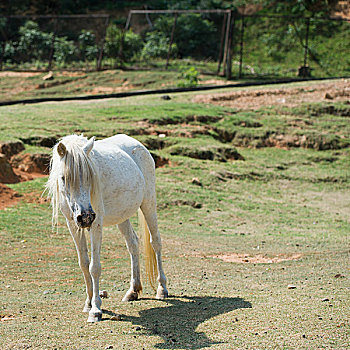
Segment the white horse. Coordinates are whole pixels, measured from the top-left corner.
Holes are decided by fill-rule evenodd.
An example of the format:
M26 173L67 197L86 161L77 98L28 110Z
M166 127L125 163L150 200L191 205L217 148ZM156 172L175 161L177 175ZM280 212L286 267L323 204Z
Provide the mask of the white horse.
M152 157L146 148L135 139L121 134L99 141L75 135L67 136L54 146L50 167L50 174L46 187L49 193L53 209L53 224L57 223L59 208L66 219L67 224L76 246L80 266L84 276L86 287L87 297L83 311L89 313L88 322L100 321L102 316L101 305L102 301L99 295L99 278L101 273L100 256L103 226L116 224L125 238L127 247L131 257L131 277L130 288L124 296L123 301L129 301L136 300L142 290L140 277L138 237L128 219L139 209L139 223L143 224L146 271L152 286L157 278L158 283L156 298L162 299L167 297L166 278L162 267L161 252L161 241L158 229L156 209L155 176L155 165ZM91 263L89 259L85 233L85 228L89 231L91 239Z

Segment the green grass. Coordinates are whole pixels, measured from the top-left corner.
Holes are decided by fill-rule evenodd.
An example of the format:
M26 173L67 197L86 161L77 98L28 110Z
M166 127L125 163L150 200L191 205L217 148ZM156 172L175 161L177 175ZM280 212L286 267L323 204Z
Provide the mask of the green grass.
M62 97L92 95L99 95L139 90L164 89L177 87L180 78L179 67L179 63L170 68L169 71L164 71L164 66L165 62L161 62L163 66L162 70L155 68L152 69L128 70L113 69L100 72L68 72L53 71L54 80L43 80L43 77L47 75L47 72L41 73L34 73L31 75L22 74L6 76L8 75L1 76L0 83L0 89L1 101L6 101L36 98ZM204 72L200 77L200 82L203 83L214 78L210 72ZM222 77L214 77L219 82L226 82Z
M101 289L108 290L109 298L103 301L103 322L91 325L86 323L87 316L81 312L85 298L83 279L77 261L74 245L62 217L57 230L51 230L51 210L47 203L41 204L28 200L28 196L41 195L46 178L9 186L23 196L16 206L0 211L0 238L2 250L0 257L0 316L12 316L0 323L0 346L6 350L29 347L41 349L104 349L112 345L114 349L247 349L258 348L290 349L349 348L349 260L350 202L350 148L345 145L325 150L302 147L254 147L253 141L261 139L267 131L292 135L300 133L300 124L290 122L299 119L306 122L304 132L329 138L340 137L344 142L349 140L348 116L334 115L334 109L348 110L344 104L313 104L287 109L272 108L249 112L192 103L193 94L176 94L170 102L154 96L87 102L59 103L2 107L0 112L3 123L0 139L7 137L14 139L38 136L62 136L68 133L84 131L88 136L96 135L100 138L119 132L128 132L151 146L156 153L169 159L170 164L157 169L157 191L159 224L163 240L164 267L169 281L170 298L165 301L155 301L152 289L145 283L143 299L125 304L120 301L129 286L129 257L123 238L114 227L105 227L102 251ZM245 160L202 160L171 152L176 146L193 150L235 147ZM272 258L299 255L299 259L273 263L224 262L215 255L246 254L249 258ZM238 139L221 140L218 127L244 136L249 142L246 146L234 144ZM28 151L46 151L43 147L25 145ZM112 321L111 316L117 313L123 316L121 321ZM331 114L318 112L333 105ZM143 131L152 131L152 135L139 135ZM201 187L191 181L198 177ZM166 137L156 136L167 131ZM136 225L136 216L131 221Z

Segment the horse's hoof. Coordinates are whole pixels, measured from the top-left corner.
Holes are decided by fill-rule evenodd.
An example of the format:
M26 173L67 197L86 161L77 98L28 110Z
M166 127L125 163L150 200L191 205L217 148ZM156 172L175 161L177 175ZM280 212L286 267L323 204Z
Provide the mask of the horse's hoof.
M84 306L83 311L83 313L89 313L91 309L91 306Z
M138 293L133 291L131 292L127 292L126 294L122 300L123 302L134 301L138 299Z
M93 323L101 321L102 317L102 313L100 312L98 312L92 313L90 311L89 316L87 322L89 323Z
M156 298L157 299L166 299L168 296L168 292L166 288L160 287L159 287L157 291Z

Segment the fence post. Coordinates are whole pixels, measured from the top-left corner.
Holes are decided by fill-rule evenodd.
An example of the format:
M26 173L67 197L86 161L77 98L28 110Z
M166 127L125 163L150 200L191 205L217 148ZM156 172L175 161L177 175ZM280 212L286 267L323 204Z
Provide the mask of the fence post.
M239 70L239 78L243 77L242 76L242 72L243 58L244 40L244 24L245 26L244 20L245 16L242 14L241 30L240 41L240 53Z
M233 29L235 21L235 17L231 15L231 18L229 32L228 49L227 54L226 73L226 77L227 79L231 79L232 77L232 45Z
M127 31L129 28L131 21L132 14L132 10L130 10L128 16L125 27L125 31Z
M108 15L105 21L105 25L104 32L101 45L99 54L97 64L97 71L99 71L101 70L101 66L103 54L105 40L106 36L107 28L109 24L109 17Z
M225 68L227 61L227 57L229 41L229 35L230 27L232 12L231 10L228 14L227 19L226 29L225 46L223 62L223 75L225 75Z
M153 25L148 12L145 13L146 20L151 30L153 30ZM144 8L147 12L148 6L148 5L144 5Z
M227 17L227 13L225 13L224 15L223 24L222 22L221 40L220 47L218 65L217 71L217 75L219 75L220 71L221 64L223 57L223 48L225 36L226 21Z
M178 14L176 13L175 13L173 25L171 35L171 37L168 50L167 57L166 66L166 70L168 69L168 65L171 52L171 48L173 43L174 35L176 26L177 18Z

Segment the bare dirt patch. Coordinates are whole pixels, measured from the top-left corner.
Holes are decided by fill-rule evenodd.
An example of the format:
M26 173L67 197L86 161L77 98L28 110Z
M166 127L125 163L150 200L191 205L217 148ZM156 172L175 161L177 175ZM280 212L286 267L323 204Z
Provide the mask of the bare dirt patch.
M254 110L263 107L277 105L292 107L299 105L302 103L329 101L349 101L350 95L350 80L344 79L323 83L311 83L307 86L288 88L275 88L247 90L236 91L227 93L198 95L192 100L197 103L205 103L214 104L241 109L250 109Z
M5 185L0 183L0 210L4 209L5 208L16 204L18 201L19 196L18 195L15 191Z
M240 254L234 253L230 254L215 255L211 257L217 258L222 260L226 262L239 263L263 264L277 263L286 261L297 260L301 259L302 255L300 254L291 254L293 255L280 254L273 257L265 256L261 254L255 255L254 256L247 254Z
M17 176L14 172L12 167L10 163L4 154L0 153L0 183L15 183L19 182L19 180Z
M36 175L48 175L49 171L50 158L51 158L49 154L42 153L34 154L22 153L11 158L11 165L15 168L25 173L30 173Z
M21 197L28 202L42 203L46 200L42 198L39 193L30 193L23 196L17 193L5 184L12 184L25 181L33 180L34 178L47 176L48 172L50 157L48 154L40 153L36 154L20 153L24 147L22 143L17 143L9 142L9 143L0 143L0 155L0 210L14 205L18 202L18 198Z
M2 71L4 72L0 72L0 77L30 77L37 76L43 74L40 72L22 72L6 71Z

